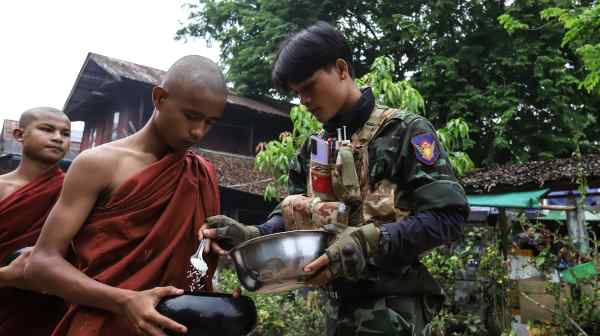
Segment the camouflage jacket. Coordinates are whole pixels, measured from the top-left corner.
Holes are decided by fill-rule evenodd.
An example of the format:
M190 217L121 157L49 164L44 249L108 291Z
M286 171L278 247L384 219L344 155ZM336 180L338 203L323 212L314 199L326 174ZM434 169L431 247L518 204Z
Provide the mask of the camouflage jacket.
M395 202L396 208L409 210L413 213L436 209L453 208L466 214L468 210L466 197L462 188L456 178L445 150L437 140L435 129L427 119L418 115L397 110L371 142L368 148L368 185L374 185L383 179L387 179L395 183L398 188ZM307 180L309 172L310 150L308 140L301 148L296 158L290 162L290 167L288 177L288 191L290 195L307 193ZM374 108L374 99L369 89L365 89L358 108L347 113L352 115L336 123L345 122L351 124L356 121L364 123ZM428 136L434 147L431 158L420 153L420 145L426 142L418 143L420 137ZM337 126L335 122L324 125L326 131L323 137L335 137L334 131ZM279 207L272 212L271 216L281 214ZM360 127L349 127L350 135ZM366 118L362 114L367 113Z
M469 211L465 193L456 178L445 150L437 140L435 129L428 120L421 116L397 110L372 140L368 148L368 184L373 185L382 180L386 179L396 184L395 208L410 210L411 215L399 222L393 222L381 225L382 237L389 239L385 254L374 260L368 273L378 279L373 287L372 281L363 288L375 288L375 293L394 293L401 287L406 288L410 293L421 292L436 292L428 289L409 288L399 275L407 272L406 265L413 265L418 259L419 254L431 248L456 239L462 234L462 226ZM324 137L335 137L335 129L343 125L348 125L349 136L361 128L375 107L374 99L370 89L366 89L356 107L352 110L324 125L325 132ZM290 164L288 187L288 194L306 194L309 170L310 148L308 140L301 148L297 156ZM258 227L263 234L284 230L281 208L277 207L270 215L270 221ZM414 282L418 287L433 282L423 281L423 277L431 277L421 267ZM358 284L349 284L352 292L360 292L353 289ZM338 287L346 285L339 281ZM398 285L398 281L402 281L402 286Z

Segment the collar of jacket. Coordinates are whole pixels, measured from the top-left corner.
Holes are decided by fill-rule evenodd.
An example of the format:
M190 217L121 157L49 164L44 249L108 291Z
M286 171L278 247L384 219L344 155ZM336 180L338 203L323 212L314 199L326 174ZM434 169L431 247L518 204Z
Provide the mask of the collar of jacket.
M374 108L375 104L375 100L371 88L368 87L361 90L361 97L357 103L353 107L353 108L343 113L339 113L329 121L323 125L328 137L337 138L337 128L343 129L343 125L347 127L347 135L348 139L365 124Z

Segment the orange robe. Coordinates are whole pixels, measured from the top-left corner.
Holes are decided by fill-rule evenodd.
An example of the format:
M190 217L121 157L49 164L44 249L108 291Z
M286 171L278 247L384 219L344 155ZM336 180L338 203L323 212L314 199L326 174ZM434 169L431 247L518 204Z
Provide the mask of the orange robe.
M188 290L192 284L190 257L198 246L197 232L206 217L218 214L220 210L218 184L213 166L202 158L190 152L176 154L169 154L134 176L116 189L105 203L94 208L87 220L73 240L73 245L80 269L93 279L112 286L139 291L169 285ZM78 305L72 305L52 336L96 336L135 335L134 330L123 317L107 311Z
M63 183L64 173L57 167L47 171L31 182L15 191L7 197L0 201L0 260L4 260L11 253L21 248L34 245L47 216L58 197ZM58 298L33 292L7 288L2 288L0 292L0 335L20 335L45 336L49 335L58 323L66 310L66 306L63 301Z

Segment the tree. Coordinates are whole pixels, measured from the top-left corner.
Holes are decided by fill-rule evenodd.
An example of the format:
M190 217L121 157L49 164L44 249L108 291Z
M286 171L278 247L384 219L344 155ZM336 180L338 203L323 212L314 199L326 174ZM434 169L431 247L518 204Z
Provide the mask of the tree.
M417 57L412 57L420 47L417 43L413 44L410 29L400 29L399 24L408 25L397 21L405 14L410 15L416 12L423 1L407 2L389 1L347 0L188 0L186 6L189 13L188 21L177 32L177 38L202 37L219 42L221 49L221 59L227 69L228 78L234 85L238 93L248 95L270 95L277 94L272 88L270 80L270 70L277 46L292 32L296 31L318 20L334 23L348 38L355 55L355 69L359 77L365 74L377 56L388 55L397 60L407 54L408 60L397 68L399 74L416 61Z
M579 87L584 88L590 93L594 93L600 96L600 2L588 7L583 7L568 9L559 8L555 7L546 9L541 13L543 19L551 19L556 18L562 24L566 31L561 44L563 46L570 46L582 60L585 68L588 73L584 80L580 81Z
M450 120L459 118L467 124L476 144L467 152L479 166L567 156L577 148L574 139L580 139L583 152L593 149L591 140L599 138L600 130L595 125L600 105L600 98L578 89L579 83L588 73L579 57L570 49L560 46L564 29L559 23L541 19L539 12L550 7L573 8L571 0L516 0L512 2L489 0L394 1L390 0L367 1L299 0L188 0L190 18L178 32L178 38L201 36L220 43L222 50L221 59L237 93L249 95L274 95L283 99L270 87L270 67L278 44L289 34L319 19L334 23L348 38L356 55L355 66L359 77L365 75L377 56L387 55L394 61L394 78L409 79L427 102L424 113L438 128L445 126ZM508 31L499 18L505 14L525 25ZM592 0L578 1L583 6L590 6Z
M575 140L580 133L582 140L596 138L599 130L595 126L595 117L598 113L598 98L577 90L577 82L583 73L576 56L560 47L561 27L542 21L539 15L541 9L564 1L545 1L515 0L509 7L502 1L472 1L468 3L452 2L458 6L449 9L446 27L435 40L434 51L427 56L414 76L415 85L427 100L428 117L439 122L452 118L460 117L467 121L474 131L473 139L478 145L469 152L477 164L486 166L511 161L522 162L570 155L576 148ZM504 13L519 20L526 28L507 31L499 19ZM460 18L461 9L468 14ZM583 150L591 150L589 145Z
M273 140L259 146L256 158L256 167L263 172L273 176L274 180L266 187L265 196L269 200L279 195L279 191L287 185L287 175L290 161L294 158L299 149L309 136L319 131L322 126L303 105L293 107L290 114L293 124L293 131L289 133L282 133L279 140ZM371 87L377 103L392 107L397 107L415 113L422 113L424 109L424 102L419 92L407 81L394 81L394 62L388 57L378 57L371 67L371 72L356 80L359 86L367 85ZM450 121L446 127L438 130L438 137L442 143L449 151L449 158L452 164L460 175L475 167L469 156L463 150L470 148L473 144L469 137L469 127L462 119L455 119Z

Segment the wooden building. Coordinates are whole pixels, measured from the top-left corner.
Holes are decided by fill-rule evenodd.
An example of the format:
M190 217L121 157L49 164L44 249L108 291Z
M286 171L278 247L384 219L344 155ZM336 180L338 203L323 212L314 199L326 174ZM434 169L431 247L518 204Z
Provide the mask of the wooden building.
M126 136L141 128L150 117L152 111L151 90L153 86L159 83L164 72L160 70L92 53L89 53L80 72L64 107L65 112L74 121L85 121L85 126L81 146L82 150ZM288 113L290 106L276 105L274 101L260 101L230 94L224 116L204 139L200 146L205 149L250 157L254 156L254 150L257 144L264 141L277 138L280 133L292 128Z

